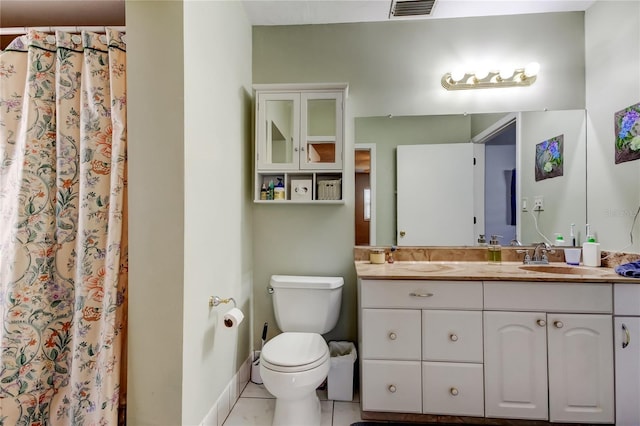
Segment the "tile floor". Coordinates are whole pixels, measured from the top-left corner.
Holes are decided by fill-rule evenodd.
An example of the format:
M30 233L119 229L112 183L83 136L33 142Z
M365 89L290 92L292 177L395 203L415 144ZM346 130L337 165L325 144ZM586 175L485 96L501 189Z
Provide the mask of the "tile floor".
M275 398L265 389L264 385L258 385L250 381L242 392L234 407L225 421L222 426L270 426L275 404ZM348 426L354 422L361 421L360 415L359 396L355 391L353 402L348 402L327 400L327 394L326 390L318 390L318 395L321 401L322 412L321 413L321 426Z

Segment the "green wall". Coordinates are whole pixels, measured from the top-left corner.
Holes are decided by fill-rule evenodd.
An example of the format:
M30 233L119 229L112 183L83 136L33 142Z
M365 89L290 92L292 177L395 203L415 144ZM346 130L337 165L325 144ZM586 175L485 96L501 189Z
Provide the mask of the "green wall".
M339 325L325 338L355 341L357 337L356 320L356 282L352 253L354 242L354 165L354 117L448 114L553 109L584 109L584 13L559 13L549 14L423 21L291 26L253 26L253 83L349 82L345 145L344 205L330 206L296 205L254 205L254 346L259 347L260 325L267 320L270 325L269 338L277 333L271 299L265 291L271 274L304 274L339 275L345 278L344 298ZM447 92L440 84L441 75L457 66L482 60L497 63L506 59L522 64L536 60L542 66L536 84L528 88Z

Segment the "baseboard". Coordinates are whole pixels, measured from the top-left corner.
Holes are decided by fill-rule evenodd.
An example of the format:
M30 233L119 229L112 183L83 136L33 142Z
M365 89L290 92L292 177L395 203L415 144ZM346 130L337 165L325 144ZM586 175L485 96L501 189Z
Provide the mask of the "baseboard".
M232 378L223 391L216 402L211 408L199 426L222 426L249 380L253 355L252 353L243 363L240 368Z

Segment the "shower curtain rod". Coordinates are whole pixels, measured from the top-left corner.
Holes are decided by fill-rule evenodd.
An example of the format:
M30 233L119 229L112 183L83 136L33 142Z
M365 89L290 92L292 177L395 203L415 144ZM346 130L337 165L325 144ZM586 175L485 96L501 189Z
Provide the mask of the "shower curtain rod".
M52 26L43 26L41 27L20 27L0 28L0 35L20 35L27 34L29 29L33 29L44 32L55 32L56 30L68 32L74 32L89 31L99 33L105 33L107 28L111 28L118 31L126 31L126 26Z

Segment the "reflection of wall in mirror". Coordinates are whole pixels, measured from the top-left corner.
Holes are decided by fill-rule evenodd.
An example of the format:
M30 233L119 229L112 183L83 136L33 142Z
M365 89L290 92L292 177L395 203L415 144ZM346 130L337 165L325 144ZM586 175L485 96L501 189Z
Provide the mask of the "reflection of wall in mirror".
M571 223L575 224L580 237L585 228L586 216L586 115L584 110L566 110L568 111L524 112L520 115L521 138L521 166L522 176L521 197L527 197L530 201L539 196L543 197L544 210L540 212L530 211L522 215L521 235L523 241L527 243L541 241L546 238L552 242L556 233L569 235ZM564 174L560 176L539 181L535 181L535 163L536 145L558 135L564 135Z
M267 154L272 157L266 161L273 163L291 163L293 152L292 146L293 140L293 101L289 100L266 100L267 121L268 125L267 130L267 140L270 144Z

